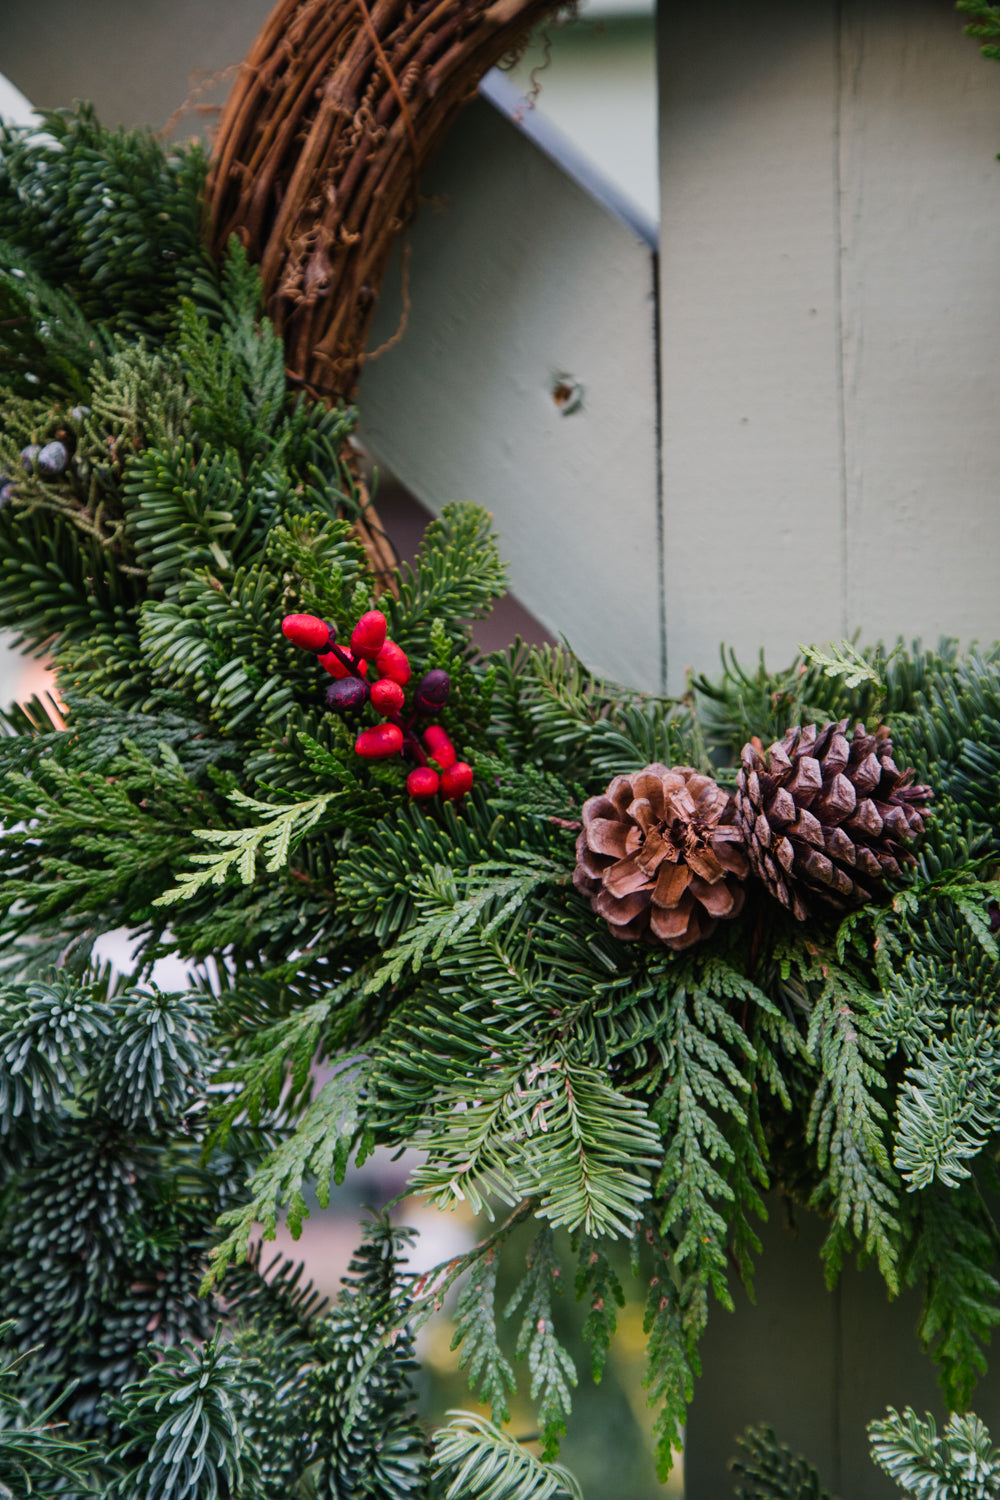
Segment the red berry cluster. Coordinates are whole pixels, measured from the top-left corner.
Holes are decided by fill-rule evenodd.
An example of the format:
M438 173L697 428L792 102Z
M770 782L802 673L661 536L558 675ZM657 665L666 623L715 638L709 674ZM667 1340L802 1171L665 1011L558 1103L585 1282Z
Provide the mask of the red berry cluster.
M435 715L446 703L451 686L447 671L432 669L417 683L409 714L404 722L405 688L411 677L410 663L403 649L387 638L387 623L383 613L372 609L361 616L351 634L348 651L336 645L336 628L310 614L290 614L283 619L282 631L291 644L315 653L321 665L335 680L327 689L328 704L341 715L359 711L369 703L385 722L359 730L354 751L364 759L386 759L399 754L417 763L406 779L410 797L423 802L440 793L447 801L463 797L473 786L473 772L466 762L459 761L450 737L440 725L430 724L422 731L422 744L416 728L419 719ZM370 666L380 675L369 682Z

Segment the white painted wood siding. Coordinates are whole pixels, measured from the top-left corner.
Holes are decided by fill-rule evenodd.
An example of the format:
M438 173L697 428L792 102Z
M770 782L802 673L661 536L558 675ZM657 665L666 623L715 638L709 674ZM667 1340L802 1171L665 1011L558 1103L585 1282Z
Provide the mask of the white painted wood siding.
M1000 634L995 575L1000 554L1000 506L993 430L1000 405L1000 164L1000 69L981 60L950 3L856 0L812 5L776 0L749 8L729 0L710 8L674 0L660 10L661 289L663 484L667 635L670 683L678 688L686 666L712 667L723 639L749 659L762 644L777 666L804 640L827 640L859 629L864 638L950 634L991 639Z
M450 500L474 500L493 512L515 595L553 635L563 634L587 662L620 681L655 688L661 683L664 646L656 442L655 272L653 250L642 230L567 174L538 143L484 99L470 106L429 172L424 191L430 200L411 232L412 305L404 338L365 370L359 392L363 441L435 512ZM399 266L387 276L371 344L390 339L400 319ZM560 406L553 397L559 384L574 394Z

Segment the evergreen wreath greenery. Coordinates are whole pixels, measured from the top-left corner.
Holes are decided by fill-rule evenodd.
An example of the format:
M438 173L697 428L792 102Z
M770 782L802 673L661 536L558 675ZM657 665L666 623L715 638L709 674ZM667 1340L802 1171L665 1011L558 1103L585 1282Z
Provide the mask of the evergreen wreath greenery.
M375 581L349 521L358 497L341 457L353 417L286 392L282 344L262 313L258 275L236 244L218 269L199 240L204 163L196 150L165 152L143 133L108 133L85 108L0 136L0 625L56 664L60 694L5 711L0 742L0 1170L0 1264L5 1282L0 1491L125 1500L153 1497L418 1496L536 1500L579 1492L556 1458L578 1374L560 1336L559 1293L575 1281L599 1379L625 1293L610 1251L621 1240L647 1304L648 1376L666 1472L699 1368L698 1343L713 1301L731 1307L733 1267L750 1283L770 1187L825 1213L828 1279L852 1256L876 1260L889 1290L923 1285L921 1333L954 1408L969 1401L1000 1306L993 1142L1000 1124L996 869L1000 796L1000 648L807 651L783 674L735 661L673 701L599 681L562 647L477 655L468 628L504 590L504 571L484 512L450 506L378 604L415 672L447 671L452 690L439 718L476 775L463 802L411 803L400 758L360 762L349 721L325 710L322 669L281 635L286 614L305 610L345 631L376 601ZM800 924L759 886L708 941L684 951L617 940L571 884L581 805L615 777L662 761L734 782L743 744L779 740L792 724L889 719L900 761L936 792L915 868L878 903ZM319 1198L377 1143L424 1151L410 1186L444 1209L464 1199L485 1219L475 1247L419 1277L406 1266L407 1230L373 1219L336 1305L325 1309L288 1262L264 1263L251 1226L302 1225L309 1185ZM458 1357L492 1419L463 1412L429 1435L413 1410L413 1339L455 1286ZM509 1305L541 1432L538 1454L505 1431L516 1374L497 1337L497 1269L526 1223L535 1233ZM958 1463L983 1437L970 1417L939 1439L909 1414L878 1428L879 1460L909 1486L907 1461ZM813 1473L764 1435L747 1453L744 1494L823 1494ZM97 938L123 926L135 936L133 970L122 977L94 959ZM191 966L188 992L160 993L149 972L167 954Z

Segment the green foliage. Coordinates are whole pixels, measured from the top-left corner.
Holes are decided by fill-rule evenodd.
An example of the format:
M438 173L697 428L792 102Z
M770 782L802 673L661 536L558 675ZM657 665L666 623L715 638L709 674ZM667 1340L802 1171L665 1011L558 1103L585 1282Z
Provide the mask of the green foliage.
M818 1473L811 1464L779 1441L771 1427L763 1426L749 1428L738 1438L739 1454L730 1463L738 1482L735 1492L738 1500L833 1500L828 1491L823 1487Z
M295 1132L259 1165L248 1183L249 1199L245 1204L227 1211L219 1218L219 1227L230 1231L212 1253L212 1270L203 1285L206 1289L216 1282L234 1257L238 1263L246 1258L250 1235L257 1222L262 1225L264 1239L274 1240L279 1207L287 1208L287 1222L293 1237L298 1238L304 1218L309 1214L302 1190L306 1179L315 1184L317 1200L322 1209L329 1205L331 1175L339 1184L344 1178L351 1149L357 1144L362 1128L362 1106L366 1077L363 1067L341 1071L327 1082L299 1120Z
M498 1260L495 1251L491 1249L474 1262L467 1282L460 1292L456 1306L455 1329L450 1348L461 1348L459 1366L466 1369L470 1388L480 1400L489 1403L493 1422L509 1422L508 1396L515 1388L514 1372L500 1348L496 1330L495 1297Z
M879 655L877 651L874 660L870 660L849 641L843 640L839 643L831 642L827 653L813 647L799 645L799 649L806 661L822 669L824 676L842 679L845 687L849 690L857 689L864 684L869 684L878 691L885 691L879 667Z
M883 1077L879 1066L882 1058L873 1020L879 1002L850 967L834 964L829 955L807 953L805 965L800 962L801 988L793 976L786 983L797 997L808 991L811 1013L807 1044L819 1063L820 1077L811 1105L807 1126L807 1141L815 1144L819 1179L810 1201L830 1214L832 1223L823 1251L828 1283L835 1283L845 1251L860 1243L875 1258L891 1292L897 1291L898 1195L886 1137L887 1109L882 1101Z
M952 1415L942 1433L938 1434L933 1418L928 1413L923 1420L909 1407L902 1414L890 1407L886 1418L869 1424L873 1460L914 1500L977 1500L1000 1494L1000 1451L992 1446L989 1430L975 1414Z
M1000 60L1000 6L987 0L957 0L957 10L973 18L966 27L967 34L980 40L982 54L989 59Z
M1000 1285L996 1273L997 1227L978 1183L968 1179L949 1191L930 1189L920 1194L905 1267L907 1285L922 1287L923 1305L917 1332L922 1344L939 1365L942 1387L950 1408L963 1409L968 1405L978 1377L987 1371L985 1348L1000 1317Z
M582 1492L572 1475L563 1466L541 1462L483 1417L468 1412L453 1412L449 1423L436 1434L433 1464L435 1477L442 1488L442 1500L534 1500L583 1500Z
M97 1497L99 1493L99 1452L94 1445L69 1436L65 1427L52 1421L54 1407L34 1415L25 1410L16 1393L16 1362L0 1361L0 1500L14 1500L23 1496L65 1493L70 1485L76 1497ZM5 1342L12 1330L12 1323L0 1323L0 1339Z
M126 1388L111 1408L124 1437L114 1456L127 1465L126 1473L112 1483L107 1500L177 1500L194 1495L200 1500L230 1500L260 1479L255 1453L248 1444L243 1430L259 1388L259 1376L217 1329L212 1339L199 1347L189 1344L166 1351L158 1363L151 1363L142 1381Z

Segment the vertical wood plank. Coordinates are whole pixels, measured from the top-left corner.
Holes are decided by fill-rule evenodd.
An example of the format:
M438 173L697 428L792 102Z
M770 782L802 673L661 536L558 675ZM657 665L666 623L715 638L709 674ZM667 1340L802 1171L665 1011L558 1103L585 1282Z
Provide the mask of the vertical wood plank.
M684 1449L685 1500L729 1500L734 1490L728 1461L736 1454L736 1437L750 1425L770 1424L781 1440L809 1457L833 1488L838 1458L838 1303L825 1289L819 1252L823 1236L820 1221L808 1215L794 1234L786 1226L783 1205L771 1200L772 1222L759 1231L764 1245L758 1264L755 1301L751 1303L742 1287L735 1288L733 1314L713 1303L701 1349L703 1369L689 1412ZM845 1500L861 1500L859 1493L845 1492Z
M761 644L777 660L793 653L796 641L840 635L846 623L834 165L837 99L835 7L776 0L749 8L732 0L710 7L678 0L659 7L662 439L667 633L670 683L678 688L688 665L712 669L722 640L752 659Z
M771 1221L763 1228L754 1304L737 1288L733 1315L714 1305L702 1347L704 1375L697 1383L685 1443L685 1500L727 1500L734 1488L726 1465L735 1452L734 1438L750 1424L769 1423L782 1441L816 1465L827 1488L848 1500L900 1500L900 1490L870 1460L867 1423L884 1415L887 1405L933 1411L940 1430L946 1413L931 1360L920 1353L914 1332L920 1311L920 1291L908 1290L892 1303L874 1266L861 1271L848 1263L835 1293L826 1290L819 1253L827 1228L814 1214L801 1214L795 1234L786 1227L781 1201L770 1199ZM977 1390L973 1405L988 1421L1000 1395L1000 1374L994 1371Z
M1000 402L1000 297L996 273L1000 231L1000 68L981 59L953 9L930 0L845 0L841 141L846 469L848 501L848 619L867 639L922 636L934 642L941 633L992 640L1000 633L996 572L1000 549L1000 513L995 428Z

